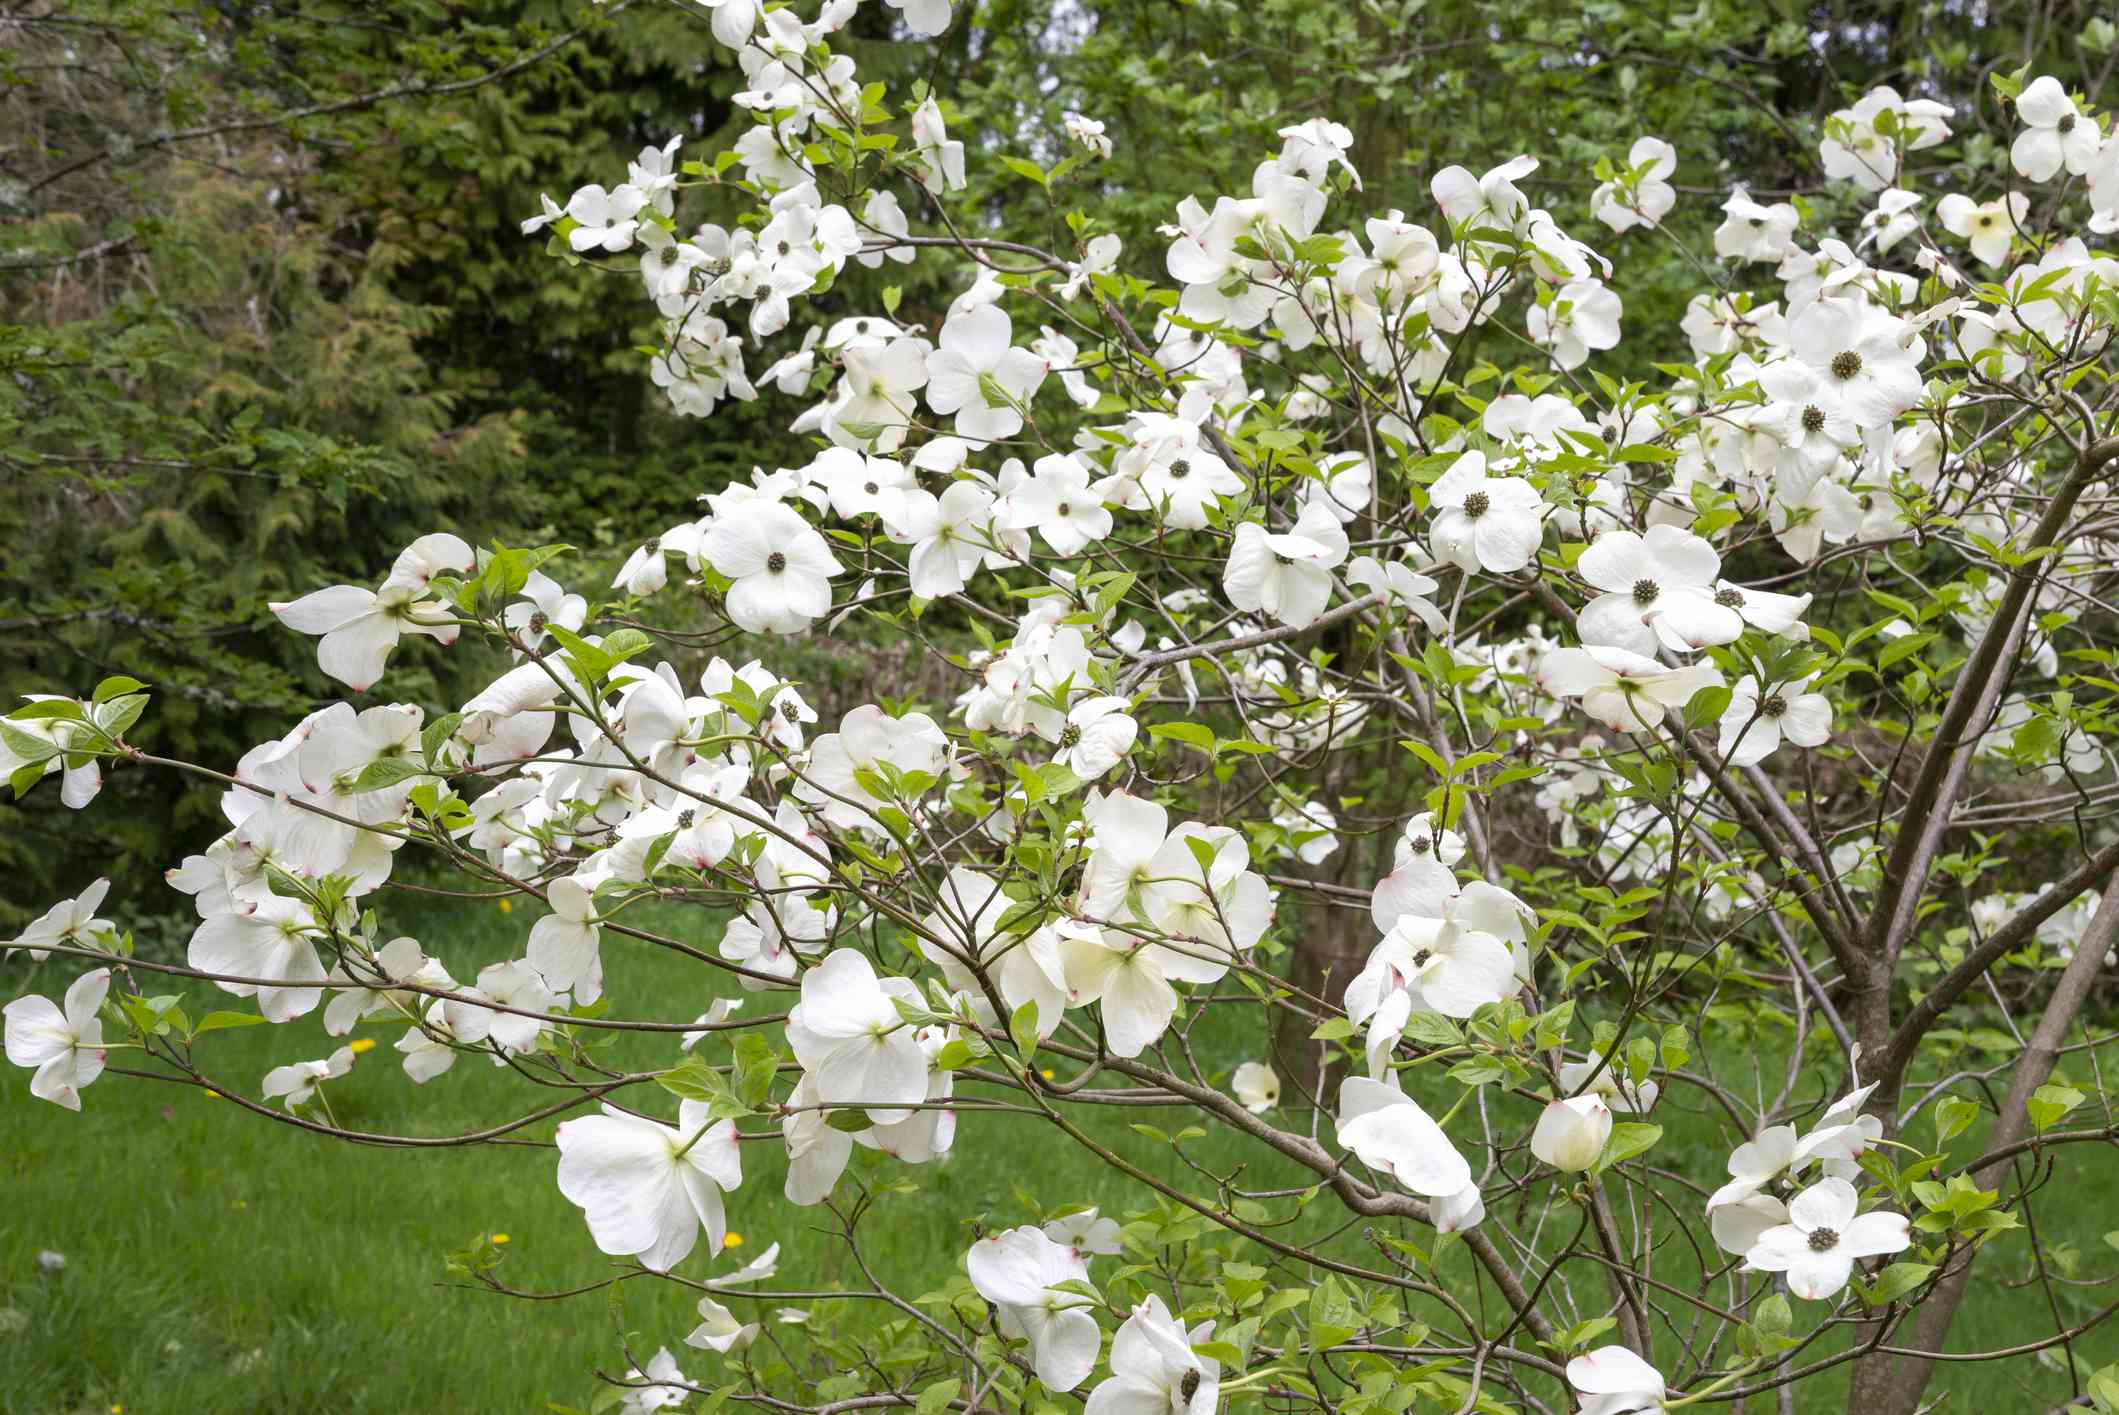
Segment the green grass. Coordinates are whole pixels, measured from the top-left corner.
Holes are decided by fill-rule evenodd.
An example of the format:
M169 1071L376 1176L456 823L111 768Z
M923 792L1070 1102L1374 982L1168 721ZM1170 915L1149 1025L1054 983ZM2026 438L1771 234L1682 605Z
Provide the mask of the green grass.
M596 1368L615 1369L614 1321L602 1295L534 1305L444 1285L443 1256L487 1234L508 1234L501 1277L528 1290L570 1287L607 1270L576 1210L557 1193L551 1148L408 1150L353 1147L265 1121L195 1090L108 1076L86 1092L80 1117L30 1099L25 1071L0 1069L0 1411L30 1415L126 1412L513 1412L588 1401ZM883 1281L916 1296L956 1269L975 1215L1003 1225L1028 1219L1019 1191L1048 1207L1095 1202L1118 1214L1140 1206L1139 1191L1047 1127L1024 1117L965 1117L955 1153L936 1166L884 1169L919 1186L918 1194L885 1200L862 1234ZM337 1120L350 1128L441 1135L479 1128L543 1102L510 1073L466 1061L422 1090L406 1081L384 1030L377 1046L329 1090ZM780 1241L783 1286L859 1286L860 1278L822 1213L785 1204L778 1143L745 1145L745 1183L728 1203L740 1261ZM2044 1290L2031 1283L2023 1243L1991 1254L1952 1341L1959 1350L2004 1346L2050 1332ZM2064 1196L2048 1195L2038 1213L2046 1241L2079 1249L2083 1276L2106 1271L2119 1157L2082 1146L2070 1155ZM628 1009L680 1021L705 1009L715 980L687 962L615 938L605 944L611 989ZM227 1031L201 1040L202 1063L233 1092L252 1095L269 1066L331 1051L315 1016L287 1027ZM1945 1368L1931 1389L1954 1410L2044 1408L2069 1394L2064 1371L2028 1357L1999 1366ZM522 916L466 906L400 918L462 978L521 938ZM1657 1118L1670 1130L1656 1157L1704 1185L1716 1182L1726 1146L1692 1096L1673 1086ZM635 1282L624 1321L648 1351L667 1343L697 1380L715 1373L715 1359L680 1346L695 1317L683 1293ZM1136 1121L1177 1129L1180 1113L1097 1112L1096 1136L1161 1175L1176 1172L1168 1150L1126 1128ZM1222 1171L1247 1161L1246 1187L1303 1181L1245 1142L1218 1132L1190 1152ZM1755 1057L1779 1080L1771 1049L1707 1037L1698 1060L1746 1095ZM1203 1028L1203 1063L1224 1072L1253 1051L1244 1036ZM614 1044L615 1065L667 1065L668 1043L626 1038ZM2058 1300L2074 1322L2109 1298L2103 1287L2059 1287ZM2101 1332L2077 1349L2092 1366L2119 1358L2119 1339ZM1685 1258L1666 1246L1667 1280L1684 1283ZM40 1250L64 1253L64 1272L40 1273ZM1576 1279L1576 1294L1593 1313L1602 1287ZM1801 1408L1834 1408L1822 1382ZM548 1140L550 1121L527 1133Z

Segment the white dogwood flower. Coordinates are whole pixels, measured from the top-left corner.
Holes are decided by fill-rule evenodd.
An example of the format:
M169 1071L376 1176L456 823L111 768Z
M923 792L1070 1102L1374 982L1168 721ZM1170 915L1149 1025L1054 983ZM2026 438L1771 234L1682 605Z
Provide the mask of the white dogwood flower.
M1114 1336L1110 1359L1112 1375L1090 1393L1083 1415L1212 1415L1217 1408L1220 1385L1220 1362L1193 1349L1211 1337L1212 1323L1203 1324L1189 1332L1172 1316L1160 1297L1150 1294L1133 1311Z
M870 960L855 948L839 948L802 976L801 1000L790 1012L786 1031L797 1060L814 1078L820 1103L863 1107L876 1123L889 1124L906 1118L906 1107L927 1100L929 1065L914 1028L899 1016L896 1001L922 1006L917 988L906 978L879 979Z
M724 1305L710 1295L699 1299L697 1310L701 1320L684 1339L687 1345L725 1355L746 1349L760 1332L759 1323L743 1323Z
M1248 1060L1237 1067L1230 1081L1231 1091L1247 1110L1255 1114L1262 1113L1278 1104L1281 1093L1281 1082L1269 1064Z
M476 563L470 547L457 536L444 533L423 536L400 554L391 574L375 592L344 584L318 590L291 602L273 602L268 606L279 620L298 633L320 636L317 657L321 671L361 693L381 676L389 654L406 632L425 635L444 645L454 644L459 632L451 611L428 595L429 581L440 573L466 574Z
M1352 1075L1342 1081L1335 1123L1339 1143L1371 1167L1387 1175L1411 1193L1429 1197L1457 1195L1474 1181L1470 1166L1437 1123L1415 1101L1404 1095L1394 1078L1385 1082Z
M888 7L900 11L910 35L917 39L933 38L947 29L951 20L951 0L884 0Z
M1539 662L1534 676L1540 689L1556 697L1579 699L1584 711L1616 733L1645 733L1653 731L1670 708L1681 707L1703 688L1721 684L1720 670L1707 663L1672 669L1649 657L1622 648L1594 646L1551 650Z
M600 926L590 889L571 876L552 880L545 893L551 912L534 924L526 948L527 958L553 992L572 992L578 1002L593 1003L601 994Z
M2102 136L2096 121L2080 113L2061 81L2047 74L2030 81L2016 98L2017 117L2025 126L2011 146L2011 162L2018 173L2032 182L2049 181L2064 169L2073 176L2087 175L2095 161Z
M1091 1374L1101 1345L1101 1334L1094 1317L1092 1299L1078 1292L1058 1290L1061 1283L1089 1281L1088 1265L1081 1252L1053 1240L1041 1229L1027 1225L979 1238L966 1255L966 1267L975 1289L996 1308L1003 1335L1031 1342L1034 1369L1040 1383L1053 1393L1070 1392Z
M1321 615L1334 589L1330 571L1345 560L1349 543L1346 533L1326 507L1314 502L1305 507L1291 531L1274 533L1251 521L1238 525L1223 576L1223 588L1233 606L1297 627L1307 626Z
M187 953L188 964L199 971L255 981L215 981L222 990L237 996L256 996L260 1013L275 1024L307 1014L321 1002L326 976L311 937L319 931L306 904L277 895L269 895L204 919L191 936Z
M1706 540L1678 527L1657 523L1644 535L1622 530L1603 533L1580 555L1576 569L1586 582L1603 592L1580 611L1576 625L1585 644L1610 646L1646 656L1655 653L1658 643L1678 654L1735 641L1743 633L1744 621L1734 608L1720 602L1716 586L1721 557Z
M1574 369L1585 363L1592 352L1616 347L1621 338L1620 323L1623 309L1620 297L1598 279L1581 279L1568 282L1555 292L1550 303L1533 304L1526 313L1528 332L1533 342L1550 348L1555 362L1561 369Z
M1098 780L1121 762L1135 743L1139 728L1137 722L1128 712L1128 699L1115 696L1100 696L1087 699L1071 708L1059 738L1055 760L1084 780Z
M1481 570L1496 574L1514 573L1532 563L1543 535L1544 501L1526 479L1513 476L1488 476L1485 454L1475 451L1462 454L1430 488L1431 520L1428 538L1436 558L1468 571Z
M954 414L957 435L981 442L1014 437L1024 427L1022 409L1027 406L1048 372L1042 359L1029 350L1012 346L1012 324L1006 312L990 303L949 319L942 328L939 348L928 360L927 402L937 414Z
M356 1054L349 1045L337 1048L328 1058L294 1063L274 1068L264 1076L261 1093L268 1099L278 1098L290 1113L314 1099L322 1082L347 1075L354 1064Z
M1781 683L1766 692L1754 675L1746 674L1732 687L1730 702L1720 720L1718 749L1733 767L1755 765L1773 754L1784 740L1805 749L1820 746L1829 739L1833 718L1831 703L1823 694L1807 691L1808 678Z
M574 1118L560 1123L555 1136L559 1152L558 1185L564 1197L581 1208L600 1252L634 1258L647 1268L666 1272L692 1252L703 1226L710 1254L720 1252L726 1232L722 1194L741 1184L740 1155L733 1121L710 1122L706 1102L683 1100L675 1127L604 1104L601 1115Z
M108 878L99 878L77 896L55 904L12 941L15 946L26 949L32 962L44 962L54 947L104 948L113 940L118 930L110 921L96 917L96 911L107 894L110 884Z
M830 580L843 571L823 537L790 507L774 502L750 501L716 518L701 547L702 558L732 583L725 596L728 619L750 633L799 634L830 609Z
M1541 1161L1565 1172L1584 1172L1593 1166L1602 1153L1613 1129L1612 1113L1601 1096L1590 1093L1554 1100L1546 1106L1534 1128L1530 1143L1533 1154Z
M2005 263L2029 211L2029 196L2019 190L1984 202L1976 202L1961 193L1946 194L1938 204L1937 215L1945 230L1965 240L1974 257L1990 267L1999 267Z
M1676 171L1676 151L1668 141L1645 135L1630 147L1623 179L1601 183L1591 195L1590 207L1593 216L1621 235L1636 225L1655 227L1676 203L1676 192L1667 179Z
M1803 1299L1820 1300L1834 1296L1849 1282L1856 1259L1893 1254L1911 1245L1907 1216L1882 1209L1859 1214L1859 1194L1846 1179L1829 1177L1797 1194L1788 1204L1788 1223L1765 1230L1745 1258L1757 1270L1785 1273L1790 1293Z
M1653 1366L1624 1345L1609 1345L1573 1358L1566 1367L1567 1380L1579 1399L1581 1415L1661 1415L1668 1392L1664 1378Z
M61 1006L39 995L20 996L0 1008L0 1017L4 1017L4 1051L9 1063L31 1069L30 1094L76 1112L81 1108L79 1091L99 1077L105 1066L102 1025L98 1014L109 991L110 969L100 968L81 974L68 988Z

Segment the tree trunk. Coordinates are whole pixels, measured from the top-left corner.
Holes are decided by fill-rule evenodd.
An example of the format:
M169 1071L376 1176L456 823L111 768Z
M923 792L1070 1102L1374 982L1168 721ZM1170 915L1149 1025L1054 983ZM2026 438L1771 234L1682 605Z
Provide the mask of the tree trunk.
M1348 983L1359 971L1374 941L1374 929L1366 913L1314 901L1304 904L1303 930L1294 941L1287 975L1293 987L1339 1008ZM1272 1041L1273 1067L1283 1081L1283 1104L1292 1108L1316 1107L1329 1111L1337 1072L1325 1059L1337 1050L1336 1044L1310 1040L1316 1024L1295 1010L1283 1009L1275 1013Z

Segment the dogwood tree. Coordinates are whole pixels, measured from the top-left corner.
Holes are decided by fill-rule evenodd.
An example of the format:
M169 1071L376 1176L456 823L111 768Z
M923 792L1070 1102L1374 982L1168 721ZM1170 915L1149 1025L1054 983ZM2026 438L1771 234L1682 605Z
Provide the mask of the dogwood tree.
M199 915L183 963L137 957L94 889L6 945L80 979L7 1006L6 1054L61 1106L120 1073L215 1088L260 1118L364 1141L328 1109L351 1048L249 1079L218 1070L213 1033L253 1021L397 1028L408 1106L465 1058L513 1068L524 1108L452 1143L549 1142L555 1182L612 1266L584 1283L668 1282L698 1296L699 1326L620 1344L600 1407L846 1411L1641 1410L1754 1400L1807 1409L1814 1383L1846 1381L1864 1413L1917 1409L1932 1364L2066 1352L2075 1386L2110 1409L2119 1379L2073 1361L2090 1321L2032 1321L1992 1351L1952 1344L1951 1318L1975 1272L2046 1257L2035 1195L2112 1134L2080 1013L2119 935L2110 626L2119 265L2097 243L2119 220L2119 138L2090 95L2043 74L1994 79L2020 130L2003 159L1930 166L1962 116L1939 100L1878 87L1827 120L1820 162L1851 200L1843 223L1735 182L1708 198L1683 134L1647 134L1591 172L1597 228L1561 228L1537 157L1496 148L1490 170L1365 174L1330 116L1289 121L1243 188L1178 201L1154 249L1129 249L1099 222L1093 177L1112 141L1091 113L1008 152L967 152L944 94L867 82L840 37L857 6L708 1L700 35L740 61L755 125L723 152L655 145L522 221L549 254L637 284L663 323L641 373L684 415L775 397L814 455L702 487L698 516L643 536L609 585L570 576L567 546L474 545L468 525L421 536L380 577L270 606L347 694L231 764L163 759L134 741L152 686L123 676L26 701L0 727L11 784L90 810L104 771L181 771L221 782L227 834L168 873ZM973 1214L920 1291L835 1287L722 1253L728 1226L812 1209L867 1272L910 1168L982 1160L1004 1113L1109 1166L1096 1194L1043 1194L1037 1223ZM872 701L822 723L791 676L716 652L734 634L911 636L955 674L950 701ZM1676 358L1627 372L1626 257L1687 201L1721 208ZM472 970L446 939L398 935L392 886L416 867L540 905L512 958ZM462 704L392 701L389 662L411 635L509 664ZM1055 212L1050 242L1003 237L961 194L976 163L1004 168ZM847 307L852 273L922 262L961 277L946 308ZM624 959L657 949L697 970L696 999L632 994ZM1779 1057L1698 1055L1699 1019L1724 1014L1778 1036ZM1112 1142L1141 1105L1189 1112L1155 1167ZM889 0L909 45L958 21L944 0ZM615 1070L599 1046L615 1030L651 1039L659 1065ZM522 1296L487 1247L457 1258L458 1278ZM785 1155L779 1197L745 1182L759 1152ZM1966 1059L1969 1018L2000 1033L1999 1060Z

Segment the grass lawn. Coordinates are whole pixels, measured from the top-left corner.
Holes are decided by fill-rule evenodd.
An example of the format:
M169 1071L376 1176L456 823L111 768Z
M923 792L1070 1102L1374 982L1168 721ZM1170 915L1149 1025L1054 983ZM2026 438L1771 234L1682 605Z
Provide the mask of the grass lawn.
M487 1234L507 1234L505 1280L532 1290L574 1286L602 1268L579 1213L558 1194L550 1148L406 1150L353 1147L266 1122L194 1090L109 1076L87 1092L80 1117L30 1099L24 1070L0 1073L0 1410L12 1415L285 1411L538 1412L549 1399L583 1406L618 1348L603 1296L532 1305L443 1285L443 1256ZM988 1116L964 1119L956 1152L939 1165L890 1171L919 1185L920 1194L886 1201L863 1234L883 1280L911 1296L935 1286L960 1260L974 1215L1005 1225L1028 1219L1019 1190L1047 1207L1093 1202L1121 1215L1132 1201L1124 1182L1046 1127L1023 1117ZM479 1128L537 1104L512 1074L465 1062L419 1091L402 1075L386 1029L377 1046L329 1090L337 1119L347 1127L438 1135ZM738 1262L779 1241L783 1284L822 1289L861 1281L817 1214L784 1203L778 1143L745 1145L745 1184L728 1202ZM2026 1245L1991 1253L1953 1341L1960 1350L2004 1346L2049 1333L2048 1294L2029 1277ZM2071 1154L2066 1194L2038 1211L2047 1242L2080 1250L2082 1277L2109 1271L2118 1157L2080 1147ZM611 989L629 1009L681 1021L705 1009L715 982L690 965L614 938L605 943ZM2043 1409L2069 1394L2063 1366L2025 1357L2006 1364L1945 1368L1931 1388L1949 1411ZM203 1065L233 1091L254 1095L269 1066L330 1053L316 1016L286 1027L237 1030L201 1039ZM394 916L465 978L520 939L524 921L483 906L415 911ZM625 1320L648 1351L667 1343L695 1379L711 1379L718 1359L680 1346L696 1317L683 1294L635 1282ZM1671 1087L1657 1119L1669 1129L1656 1159L1705 1185L1718 1181L1725 1148L1683 1087ZM1167 1149L1126 1129L1136 1121L1177 1129L1179 1113L1099 1112L1099 1138L1160 1174L1177 1168ZM1247 1160L1246 1187L1299 1181L1247 1146L1217 1135L1191 1152L1219 1170ZM1696 1060L1748 1094L1754 1047L1707 1037ZM1201 1061L1224 1072L1253 1051L1241 1035L1208 1035ZM2058 1286L2053 1298L2077 1322L2110 1298L2105 1287ZM621 1040L618 1064L668 1064L668 1043ZM2119 1336L2101 1331L2077 1350L2091 1366L2119 1358ZM43 1250L65 1254L64 1272L40 1271ZM1824 1390L1812 1387L1804 1408L1833 1408ZM1603 1296L1576 1282L1585 1305Z

